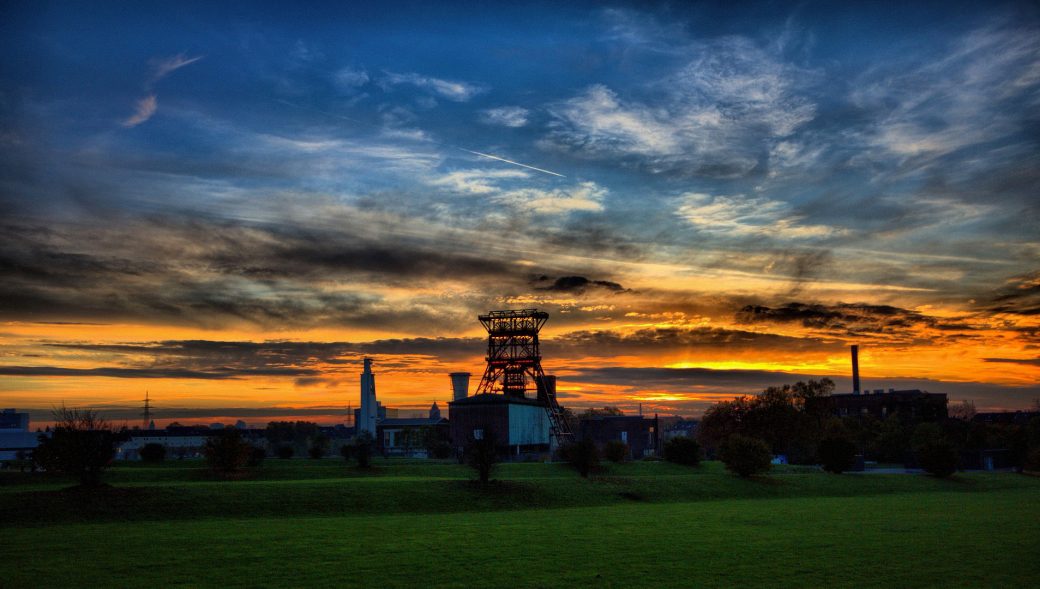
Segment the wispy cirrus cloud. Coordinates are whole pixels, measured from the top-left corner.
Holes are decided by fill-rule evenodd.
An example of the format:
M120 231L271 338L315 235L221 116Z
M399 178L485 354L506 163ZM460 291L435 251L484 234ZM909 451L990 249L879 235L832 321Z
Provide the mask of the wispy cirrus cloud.
M157 109L157 98L155 94L151 94L139 100L137 103L133 114L122 122L122 125L127 128L134 127L150 119L155 113Z
M153 84L176 70L201 60L203 56L186 57L183 53L171 57L152 60L153 73L149 82Z
M171 57L151 60L152 73L145 86L149 94L137 101L133 114L121 122L123 126L130 129L150 120L157 111L158 105L156 93L151 90L157 82L177 70L200 60L203 56L187 57L183 53Z
M473 169L450 172L428 180L428 184L459 194L487 197L494 202L545 214L579 211L603 211L603 201L608 193L607 189L591 181L579 182L573 185L550 188L519 186L515 182L531 178L531 174L518 170L488 170Z
M482 92L486 91L486 87L481 85L467 82L443 79L416 73L402 73L386 72L380 83L387 87L399 85L411 85L428 91L455 102L466 102Z
M821 225L803 224L801 217L791 211L790 206L784 202L761 197L746 197L742 195L716 196L700 193L689 193L680 197L677 212L679 216L702 232L722 235L751 236L775 235L779 237L812 238L825 237L841 233L841 229Z
M1020 132L1024 121L1030 111L1040 105L1040 42L1034 30L1019 27L1009 22L1001 22L972 31L953 42L942 55L929 55L927 59L883 66L865 73L851 96L853 104L878 114L865 133L866 140L881 152L901 158L918 158L914 165L921 165L920 158L936 158L971 145L975 145Z
M668 172L691 176L740 177L752 171L768 152L771 141L787 137L814 118L817 106L804 92L804 87L815 79L814 73L785 62L772 52L743 37L726 37L708 41L688 41L684 53L693 56L664 76L646 81L643 88L627 97L603 84L592 85L579 95L551 106L550 112L555 118L543 144L595 159L620 159L654 172Z
M481 121L487 124L515 128L523 127L527 124L530 113L528 109L517 106L504 106L481 111Z

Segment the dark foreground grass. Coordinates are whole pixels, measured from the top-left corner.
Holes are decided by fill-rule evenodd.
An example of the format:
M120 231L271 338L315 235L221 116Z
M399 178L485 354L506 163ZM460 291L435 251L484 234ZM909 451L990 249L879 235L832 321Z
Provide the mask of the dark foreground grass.
M0 540L6 560L5 587L278 586L444 586L477 587L599 586L606 587L780 586L802 587L843 586L931 587L938 586L1031 587L1040 576L1037 553L1040 548L1040 507L1035 490L1017 489L976 494L936 492L850 498L805 498L660 504L623 504L599 507L451 514L390 514L337 517L222 519L194 521L55 525L21 530Z
M113 487L97 493L67 492L68 480L7 473L0 477L0 552L7 564L0 587L137 586L626 586L888 586L1034 586L1040 572L1040 479L1007 473L959 475L948 481L917 475L832 475L791 467L759 480L739 480L712 462L694 470L663 463L615 465L592 480L583 480L562 465L503 464L496 483L486 490L468 481L472 473L454 464L380 462L372 472L359 472L334 461L271 461L249 480L215 481L196 463L171 463L156 467L124 464L107 476Z
M114 487L90 493L67 490L72 481L58 480L40 483L40 478L9 476L0 488L0 522L26 526L79 521L157 521L222 517L271 517L405 513L431 513L575 507L615 504L621 502L665 503L750 498L833 497L899 493L938 492L976 493L1003 489L1028 488L1040 493L1040 479L1006 474L974 474L942 480L924 476L892 475L833 475L790 467L766 478L742 480L726 472L719 463L708 463L694 469L666 463L639 463L612 465L599 475L586 481L562 464L503 464L496 473L498 480L488 491L472 483L472 472L455 464L427 464L382 462L366 473L334 461L286 461L270 463L252 478L230 481L214 480L201 465L177 463L156 467L121 466L107 477Z

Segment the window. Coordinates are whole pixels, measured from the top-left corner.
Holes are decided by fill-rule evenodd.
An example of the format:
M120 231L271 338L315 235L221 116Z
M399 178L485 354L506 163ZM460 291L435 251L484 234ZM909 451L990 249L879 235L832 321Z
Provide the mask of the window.
M482 429L474 429L473 432L473 438L476 440L482 440L483 438L484 430Z
M627 431L622 431L621 434L621 438L620 436L621 441L627 443L628 440Z

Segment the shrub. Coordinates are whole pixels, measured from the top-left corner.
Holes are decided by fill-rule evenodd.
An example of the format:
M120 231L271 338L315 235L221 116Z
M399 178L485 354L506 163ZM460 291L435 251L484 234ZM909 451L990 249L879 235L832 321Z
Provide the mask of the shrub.
M446 441L442 440L429 444L427 448L428 454L429 457L437 459L446 459L451 457L452 453L452 448L450 443Z
M247 466L253 467L257 467L261 465L266 457L266 452L263 448L257 447L253 447L250 453L249 458L247 462Z
M358 467L366 469L370 467L374 443L374 439L371 433L365 431L358 435L354 441L354 452L358 463Z
M95 487L101 484L100 475L110 465L115 454L115 435L108 423L92 410L67 409L63 406L53 412L56 425L50 436L43 435L39 436L39 444L33 453L33 461L49 471L70 474L78 477L82 487Z
M610 440L605 444L604 451L604 457L608 460L615 463L620 463L624 461L628 458L630 450L628 445L624 442L620 440Z
M158 443L148 443L141 448L139 452L141 460L145 462L156 463L164 461L166 453L166 447Z
M292 458L295 452L293 446L286 444L285 445L281 445L276 448L276 456L281 459L288 459Z
M662 454L664 459L670 462L683 465L692 466L698 465L701 459L701 448L699 443L693 438L683 436L679 436L670 439L664 445Z
M922 469L934 476L941 478L949 477L956 472L958 461L957 452L953 445L944 439L938 439L921 443L916 449L918 462Z
M253 446L241 438L239 431L234 428L226 428L208 438L203 450L207 462L212 470L220 473L229 474L237 471L248 463L252 455Z
M319 459L325 456L328 452L331 442L327 436L319 434L313 438L308 449L309 456L313 459Z
M569 443L560 449L561 457L577 470L582 477L587 478L591 472L595 470L599 465L599 452L594 442L587 439L581 441Z
M341 446L339 452L342 457L348 462L352 460L354 456L355 450L355 445L348 443Z
M489 482L491 474L498 459L494 436L489 428L484 428L482 436L478 439L471 436L465 448L464 457L466 464L477 471L479 481L483 485Z
M1040 472L1040 448L1035 448L1028 453L1024 462L1023 470L1033 472Z
M747 477L768 471L771 466L772 454L767 444L761 439L748 437L737 434L733 434L727 438L720 448L720 458L724 463L726 468L742 477Z
M824 470L832 473L839 474L848 470L854 465L857 448L854 443L847 439L840 437L829 437L821 441L817 453L821 464Z

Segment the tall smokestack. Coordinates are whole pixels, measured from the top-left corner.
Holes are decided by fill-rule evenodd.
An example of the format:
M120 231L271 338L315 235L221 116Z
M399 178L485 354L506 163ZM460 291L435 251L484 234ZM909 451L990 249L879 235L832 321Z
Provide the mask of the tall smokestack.
M359 417L355 423L356 433L368 432L374 436L377 432L378 406L375 388L375 376L371 369L373 360L365 357L363 362L364 370L360 377L360 408Z
M853 379L853 394L858 395L861 393L860 388L860 383L858 359L858 345L851 345L851 355Z
M453 392L453 400L458 400L466 398L468 395L469 382L471 374L467 372L456 372L449 375L451 379Z

